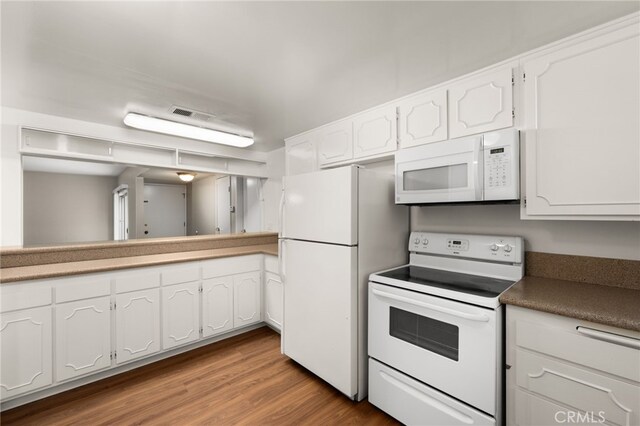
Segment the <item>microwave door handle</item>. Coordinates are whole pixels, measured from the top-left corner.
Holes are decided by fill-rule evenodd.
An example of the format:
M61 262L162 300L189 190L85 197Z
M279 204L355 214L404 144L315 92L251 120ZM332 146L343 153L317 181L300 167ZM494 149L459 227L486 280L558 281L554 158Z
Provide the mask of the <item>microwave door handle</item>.
M448 308L427 303L409 298L378 290L374 288L372 291L373 294L384 298L401 302L439 312L454 316L460 318L473 321L482 322L489 322L489 317L484 314L472 314Z
M481 136L474 147L473 160L474 164L475 186L474 185L475 193L475 201L482 201L484 197L483 196L483 190L484 184L483 177L483 160L482 156L483 150L483 140Z

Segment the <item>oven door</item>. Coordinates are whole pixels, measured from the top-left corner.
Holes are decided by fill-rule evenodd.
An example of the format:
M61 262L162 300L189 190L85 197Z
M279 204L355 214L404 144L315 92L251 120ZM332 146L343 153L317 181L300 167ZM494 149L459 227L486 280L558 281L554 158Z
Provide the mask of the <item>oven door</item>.
M482 201L483 197L483 181L482 136L434 143L398 151L395 157L396 179L396 204L413 204Z
M374 358L436 389L492 415L496 415L496 398L498 374L498 321L496 311L376 283L370 282L369 289L369 355Z

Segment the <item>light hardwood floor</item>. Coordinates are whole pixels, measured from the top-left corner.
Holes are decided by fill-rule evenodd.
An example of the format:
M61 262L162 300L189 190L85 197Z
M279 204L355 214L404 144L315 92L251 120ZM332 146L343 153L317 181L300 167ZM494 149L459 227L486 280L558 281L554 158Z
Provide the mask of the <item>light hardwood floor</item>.
M354 403L321 380L280 353L280 335L265 327L176 356L156 363L10 410L0 414L1 425L95 425L146 424L196 425L203 424L228 425L396 425L396 421L366 401Z

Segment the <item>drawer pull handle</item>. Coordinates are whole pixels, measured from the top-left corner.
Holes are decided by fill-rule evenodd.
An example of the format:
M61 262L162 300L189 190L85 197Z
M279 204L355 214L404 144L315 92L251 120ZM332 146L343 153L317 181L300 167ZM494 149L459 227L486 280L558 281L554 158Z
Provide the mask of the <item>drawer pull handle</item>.
M442 412L459 421L466 424L472 424L474 423L472 418L447 405L446 404L431 397L425 394L421 391L408 384L404 383L392 376L382 371L379 371L380 376L389 383L426 404L441 412Z
M440 306L434 305L410 298L381 291L374 288L372 289L372 293L377 296L425 308L432 310L472 321L485 322L489 322L489 317L484 314L471 314Z
M579 333L591 338L604 341L615 344L635 349L640 349L640 340L633 338L611 333L598 330L586 327L578 326L576 328Z

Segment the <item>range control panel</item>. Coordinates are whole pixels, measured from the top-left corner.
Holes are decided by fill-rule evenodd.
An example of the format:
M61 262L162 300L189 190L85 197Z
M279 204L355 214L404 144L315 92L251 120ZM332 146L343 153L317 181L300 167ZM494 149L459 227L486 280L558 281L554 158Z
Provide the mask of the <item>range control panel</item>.
M436 233L413 231L410 236L409 243L409 251L416 253L449 256L512 263L521 263L524 255L524 245L522 237L455 234Z

